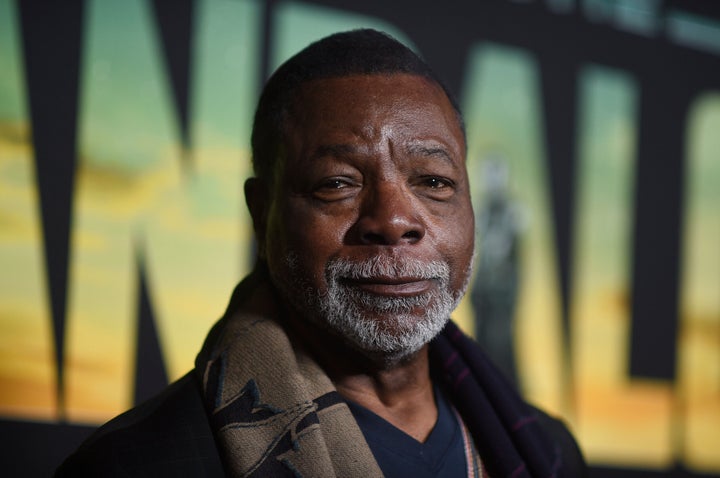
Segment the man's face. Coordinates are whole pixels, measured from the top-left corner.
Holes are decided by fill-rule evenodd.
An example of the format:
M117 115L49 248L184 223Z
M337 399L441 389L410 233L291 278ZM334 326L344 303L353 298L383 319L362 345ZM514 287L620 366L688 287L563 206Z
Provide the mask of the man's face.
M271 276L283 296L302 317L344 338L348 344L369 356L386 360L398 360L417 351L439 332L464 293L467 284L473 252L474 223L465 163L465 145L456 114L440 87L418 76L398 74L394 75L364 75L316 80L301 86L285 122L283 154L267 210L264 249Z

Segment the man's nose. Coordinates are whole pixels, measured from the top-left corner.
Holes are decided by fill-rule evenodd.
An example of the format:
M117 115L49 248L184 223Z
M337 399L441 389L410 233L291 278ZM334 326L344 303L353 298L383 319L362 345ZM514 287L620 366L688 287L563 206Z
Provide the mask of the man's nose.
M365 195L358 220L356 226L356 230L360 243L366 245L388 245L411 244L419 242L425 236L425 227L418 213L417 198L402 185L391 181L382 181Z

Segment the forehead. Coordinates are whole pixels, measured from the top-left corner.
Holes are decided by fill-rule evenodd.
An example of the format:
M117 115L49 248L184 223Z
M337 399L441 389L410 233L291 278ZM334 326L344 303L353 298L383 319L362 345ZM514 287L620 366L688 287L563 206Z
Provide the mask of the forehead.
M409 74L371 75L357 75L313 80L299 86L290 103L284 125L286 146L292 147L293 140L301 138L306 142L314 140L323 141L334 134L356 136L379 134L390 129L396 136L433 138L450 144L464 160L465 143L459 116L440 86L424 77Z

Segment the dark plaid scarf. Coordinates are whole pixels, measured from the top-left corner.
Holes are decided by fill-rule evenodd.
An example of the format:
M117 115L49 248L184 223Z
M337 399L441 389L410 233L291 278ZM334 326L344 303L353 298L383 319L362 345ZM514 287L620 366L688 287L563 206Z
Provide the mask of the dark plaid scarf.
M379 478L382 474L353 416L327 376L296 340L292 340L277 318L276 300L267 281L256 272L240 284L233 295L227 314L211 331L196 364L196 369L202 375L203 391L210 419L228 474L242 477L306 476ZM491 477L576 477L564 470L562 448L539 423L542 415L524 402L488 361L475 342L468 338L451 322L431 344L431 359L434 370L440 371L453 402L472 435L484 467Z
M483 353L477 343L463 334L454 323L449 322L443 331L431 344L432 365L441 369L454 405L472 434L478 452L489 475L494 478L509 477L515 478L526 477L542 478L559 477L577 478L584 475L584 464L575 443L563 425L527 404ZM564 454L573 455L566 460Z

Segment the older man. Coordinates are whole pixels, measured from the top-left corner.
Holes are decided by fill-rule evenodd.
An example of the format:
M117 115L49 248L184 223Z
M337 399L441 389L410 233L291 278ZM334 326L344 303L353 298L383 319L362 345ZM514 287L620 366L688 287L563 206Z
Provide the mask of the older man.
M475 346L448 319L466 290L471 271L474 227L465 162L466 148L461 115L451 96L421 59L400 43L376 31L361 30L330 36L306 48L279 68L265 87L257 109L252 139L255 176L246 182L245 192L257 239L259 257L254 272L237 287L224 318L212 330L192 372L156 398L106 424L60 469L58 474L184 474L188 475L365 477L386 476L567 476L583 476L585 467L575 442L562 424L524 403Z

